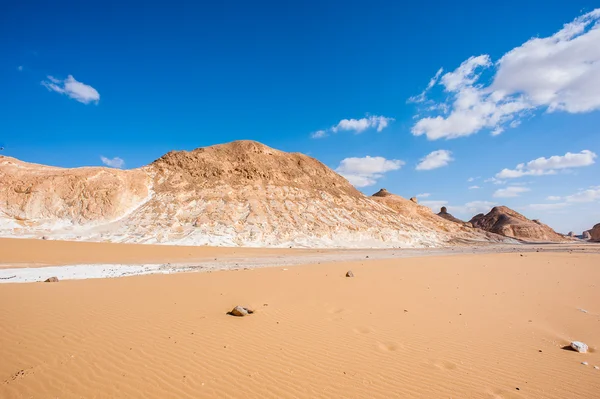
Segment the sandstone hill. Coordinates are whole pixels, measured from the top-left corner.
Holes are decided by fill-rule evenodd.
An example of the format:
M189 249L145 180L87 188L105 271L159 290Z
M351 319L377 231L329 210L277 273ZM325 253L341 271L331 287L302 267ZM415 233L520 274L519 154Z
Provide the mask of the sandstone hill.
M493 233L526 241L536 241L540 242L547 241L567 241L568 239L560 234L556 233L553 229L537 220L531 220L511 209L504 206L496 206L487 214L479 214L473 217L470 221L473 226Z
M119 170L101 167L67 169L27 163L8 157L0 157L0 236L21 237L47 237L54 239L176 244L185 245L351 247L417 247L451 245L459 243L498 241L498 237L458 226L437 217L427 208L394 195L367 197L354 188L348 181L317 160L299 153L285 153L251 141L238 141L189 151L170 152L149 165L134 170Z

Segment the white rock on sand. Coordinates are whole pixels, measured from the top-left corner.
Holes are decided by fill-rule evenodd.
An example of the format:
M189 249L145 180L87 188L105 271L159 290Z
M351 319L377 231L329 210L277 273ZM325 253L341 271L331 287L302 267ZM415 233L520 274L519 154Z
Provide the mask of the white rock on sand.
M587 353L588 349L588 347L585 343L578 341L574 341L570 343L571 348L580 353Z

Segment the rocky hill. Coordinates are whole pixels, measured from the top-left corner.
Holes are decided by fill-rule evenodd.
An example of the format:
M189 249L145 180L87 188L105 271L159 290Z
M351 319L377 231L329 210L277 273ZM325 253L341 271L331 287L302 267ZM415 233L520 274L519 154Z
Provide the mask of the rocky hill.
M548 241L567 241L567 238L557 233L553 229L537 220L531 220L511 209L504 206L499 206L494 208L487 214L479 214L473 217L470 221L473 226L493 233L526 241L535 241L539 242Z
M475 232L437 218L429 209L397 196L367 197L358 191L345 179L317 160L299 153L285 153L251 141L239 141L188 151L170 152L146 167L130 170L121 170L99 167L67 169L27 163L8 157L0 157L0 191L0 236L21 237L46 237L58 239L197 245L338 247L417 247L452 245L457 243L495 241L497 237Z

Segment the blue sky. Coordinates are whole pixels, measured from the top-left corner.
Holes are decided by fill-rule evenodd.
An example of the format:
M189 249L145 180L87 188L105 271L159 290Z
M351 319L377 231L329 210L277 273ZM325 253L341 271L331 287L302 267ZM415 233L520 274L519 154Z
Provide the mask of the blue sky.
M241 139L253 139L282 150L307 153L340 172L368 195L382 187L406 197L422 194L421 201L435 208L445 204L454 215L467 219L497 203L510 206L532 218L539 218L561 232L581 231L600 221L600 94L600 13L592 1L521 1L486 4L479 2L413 2L409 5L391 1L308 1L293 3L277 1L183 2L21 2L0 5L0 145L4 145L3 154L32 162L68 167L107 164L130 169L145 165L169 151L194 148Z

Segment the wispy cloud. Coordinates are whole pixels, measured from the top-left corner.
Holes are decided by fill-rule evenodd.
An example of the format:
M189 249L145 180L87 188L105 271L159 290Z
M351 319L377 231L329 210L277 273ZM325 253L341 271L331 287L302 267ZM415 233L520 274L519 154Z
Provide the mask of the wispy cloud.
M350 183L356 187L365 187L373 185L387 172L400 169L405 163L404 161L395 159L389 160L383 157L375 157L367 156L362 158L353 157L343 159L340 164L336 169L338 173L347 179Z
M419 164L416 166L416 170L430 170L446 166L452 161L454 160L451 155L452 153L447 150L438 150L432 152L420 160Z
M530 189L526 187L516 186L510 186L505 188L496 190L493 195L493 197L498 198L509 198L516 197L520 196L520 194L530 191Z
M48 89L48 90L67 95L68 97L85 104L94 103L98 103L100 99L100 95L96 89L91 86L78 81L71 75L70 75L64 80L60 80L50 76L47 77L48 80L42 81L41 84Z
M588 150L584 150L579 153L572 153L568 152L563 156L552 156L548 158L541 157L531 161L526 164L522 163L517 165L515 169L504 169L500 172L496 174L496 178L501 179L505 179L518 178L524 176L536 176L556 174L556 170L566 169L589 166L595 163L596 154Z
M550 37L536 37L507 52L495 64L487 54L469 57L455 70L440 76L436 74L423 93L413 98L413 102L421 103L425 108L419 112L429 112L429 116L418 119L411 131L416 136L425 135L430 141L442 138L450 139L474 134L483 129L488 129L495 135L502 133L504 129L518 126L523 116L542 108L549 112L560 111L571 113L582 113L600 109L600 54L597 50L600 39L600 8L576 18ZM425 94L436 85L443 86L445 98L442 102L426 101ZM493 68L494 73L487 84L480 82L482 72Z
M427 198L431 196L431 194L429 193L421 193L416 195L417 198Z
M23 66L21 65L17 67L18 72L19 71L23 71Z
M310 134L311 138L315 139L327 137L331 133L336 133L344 131L352 132L355 134L359 134L369 129L373 129L380 132L389 126L389 123L395 120L394 118L374 115L367 115L366 117L359 119L343 119L333 126L327 129L321 129Z
M119 157L115 157L111 159L103 156L99 156L103 164L110 167L117 168L121 168L125 165L125 161Z
M467 188L471 190L476 189L480 189L480 187L476 185L472 185L474 186L470 186Z

